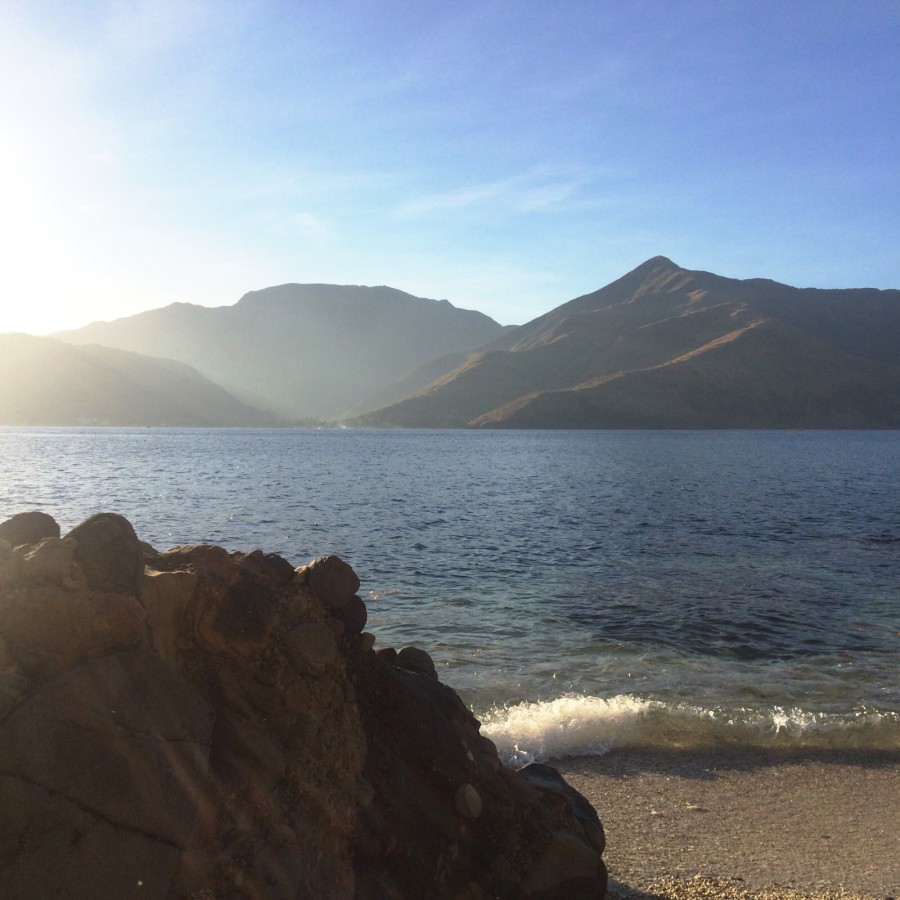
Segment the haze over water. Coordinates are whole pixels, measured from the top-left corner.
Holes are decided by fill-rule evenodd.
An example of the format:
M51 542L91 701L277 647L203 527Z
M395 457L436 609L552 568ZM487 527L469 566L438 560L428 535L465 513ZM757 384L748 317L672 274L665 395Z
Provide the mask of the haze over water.
M66 531L95 511L115 511L129 518L140 537L160 549L184 543L218 543L230 550L264 549L299 565L318 555L337 552L359 573L377 646L418 644L434 656L442 680L461 691L507 758L518 760L658 743L900 747L900 432L546 432L69 429L0 429L0 518L31 508L49 512Z

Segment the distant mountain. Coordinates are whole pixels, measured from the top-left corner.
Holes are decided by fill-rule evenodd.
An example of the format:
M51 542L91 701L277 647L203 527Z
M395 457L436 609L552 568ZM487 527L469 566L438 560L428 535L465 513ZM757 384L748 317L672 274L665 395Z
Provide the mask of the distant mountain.
M19 334L1 334L0 339L0 424L11 425L222 426L257 426L281 424L278 418L243 403L184 364L97 346L74 347L59 340Z
M351 424L417 427L591 428L900 428L900 291L799 289L764 279L739 280L683 269L664 257L655 257L606 287L573 300L477 350L412 396L354 419Z
M72 344L94 343L184 362L246 401L291 418L333 419L374 406L373 395L397 400L397 394L380 393L425 363L449 353L465 353L503 334L506 329L482 313L454 308L449 302L419 298L392 288L314 284L290 284L249 292L234 305L212 308L180 303L110 322L98 322L78 330L54 335Z

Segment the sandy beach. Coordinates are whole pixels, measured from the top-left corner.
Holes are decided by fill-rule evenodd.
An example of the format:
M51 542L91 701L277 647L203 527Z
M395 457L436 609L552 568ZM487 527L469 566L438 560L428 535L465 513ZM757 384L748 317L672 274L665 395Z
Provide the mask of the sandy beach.
M610 871L611 898L765 897L850 897L883 898L900 896L900 751L799 751L784 753L752 749L704 751L655 749L651 750L619 750L602 757L558 760L552 763L597 809L607 833L606 861Z

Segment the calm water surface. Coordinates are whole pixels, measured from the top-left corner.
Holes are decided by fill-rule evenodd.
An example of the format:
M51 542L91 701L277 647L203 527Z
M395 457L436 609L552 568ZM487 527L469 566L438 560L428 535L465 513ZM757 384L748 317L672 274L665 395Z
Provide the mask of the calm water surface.
M45 509L67 530L96 511L116 511L130 518L140 537L160 548L211 541L234 551L261 548L300 564L325 553L335 552L355 566L379 645L419 644L433 654L444 680L462 692L506 755L526 760L563 752L588 753L623 744L744 742L899 747L900 732L900 432L520 432L293 430L33 429L0 428L0 518L27 509Z

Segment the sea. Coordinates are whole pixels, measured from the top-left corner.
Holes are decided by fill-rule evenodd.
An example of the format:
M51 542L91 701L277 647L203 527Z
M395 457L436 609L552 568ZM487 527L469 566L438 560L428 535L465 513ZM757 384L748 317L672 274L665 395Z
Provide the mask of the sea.
M297 566L334 552L355 567L377 647L415 645L431 653L442 681L458 690L508 764L656 746L706 749L720 747L900 749L900 431L498 431L303 429L0 428L0 519L34 508L52 514L65 532L97 511L119 512L157 549L197 542L280 554Z

